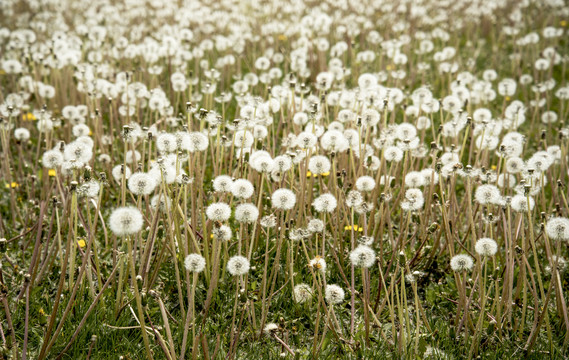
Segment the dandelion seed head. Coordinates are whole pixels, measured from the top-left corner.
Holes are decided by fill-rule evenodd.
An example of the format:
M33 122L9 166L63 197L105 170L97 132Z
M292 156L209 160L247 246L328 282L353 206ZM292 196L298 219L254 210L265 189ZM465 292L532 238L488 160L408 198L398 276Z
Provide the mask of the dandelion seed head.
M137 208L133 207L121 207L114 210L111 214L109 221L109 226L111 230L115 235L120 236L132 235L140 231L143 225L143 217L141 213Z
M498 249L498 245L497 245L496 241L490 238L482 238L477 241L475 245L475 252L481 256L490 257L495 255Z
M228 241L231 239L232 235L232 231L230 227L226 225L222 225L218 227L214 227L212 230L212 234L215 239L219 241Z
M206 264L205 258L203 256L193 253L195 254L191 254L187 255L184 261L184 265L186 269L190 272L194 273L198 273L202 272L205 268Z
M550 239L561 241L569 241L569 218L559 217L553 217L547 221L545 229L547 234Z
M368 246L364 245L360 245L350 252L349 258L352 264L357 267L370 268L375 262L375 251Z
M465 254L458 254L451 258L450 265L452 270L458 272L466 271L470 271L472 269L473 265L473 260L469 255Z
M494 204L499 204L502 199L500 191L495 185L486 184L478 187L475 192L474 196L476 201L483 205Z
M230 218L231 214L231 209L229 205L225 203L220 202L214 203L209 205L206 210L206 214L209 220L214 221L219 221L221 222L226 221Z
M333 194L323 194L318 197L314 200L312 204L317 212L326 212L330 213L334 211L335 210L337 205L337 201Z
M163 133L159 135L158 136L156 140L156 146L159 151L163 153L167 153L174 152L177 148L178 141L177 140L175 135L173 134L167 133Z
M313 294L312 288L308 285L304 283L300 283L302 284L297 284L294 288L293 294L295 302L299 303L303 303L310 300L312 298Z
M281 210L289 210L293 208L296 203L296 195L291 190L282 188L284 189L279 189L273 192L271 199L272 203L272 207Z
M30 137L30 133L28 129L24 128L18 128L14 130L14 137L15 139L23 142L27 141Z
M231 191L233 195L237 198L243 199L247 199L251 197L253 195L254 191L254 187L252 183L248 180L246 179L237 179L232 183L231 187Z
M128 187L131 192L136 195L148 195L153 192L157 185L155 178L147 173L139 172L133 174L128 177Z
M344 301L345 294L344 290L339 286L334 284L331 284L326 286L325 291L325 298L328 303L332 305L335 305L340 303Z
M58 150L53 149L55 150L49 150L44 153L42 157L42 162L43 166L47 168L54 169L58 167L63 163L64 159L64 157L62 153Z
M510 205L512 209L516 212L525 212L533 210L535 204L535 200L531 197L525 196L526 195L516 194L518 195L514 195L511 199Z
M350 190L346 196L346 205L351 208L351 207L355 207L360 205L363 201L363 198L362 193L356 190Z
M245 223L252 223L256 221L259 215L259 211L255 204L249 203L244 203L246 204L241 204L236 207L235 212L235 218L238 222Z
M233 184L233 181L231 177L227 175L218 175L213 181L213 187L216 192L230 192Z
M248 273L250 268L250 264L247 258L243 257L244 256L236 255L238 256L234 256L229 259L227 265L227 269L231 275L235 276L244 275Z
M324 232L325 225L323 221L319 219L311 219L308 223L307 227L308 231L309 231L313 233L321 233L323 230Z
M375 180L370 176L360 176L356 181L356 189L362 192L370 192L375 188L376 184Z
M326 268L326 264L325 260L321 257L320 256L316 256L316 257L310 260L309 263L309 267L313 268L313 269L321 271L323 273L325 272Z
M318 175L330 172L331 167L331 163L329 159L326 157L321 155L317 155L311 157L308 164L308 169L312 174L316 174Z
M79 195L84 197L93 198L97 196L99 194L100 186L99 182L98 182L94 180L90 180L82 184L78 187L77 191Z
M172 200L168 197L163 194L157 194L152 197L150 203L152 210L168 211L172 209Z

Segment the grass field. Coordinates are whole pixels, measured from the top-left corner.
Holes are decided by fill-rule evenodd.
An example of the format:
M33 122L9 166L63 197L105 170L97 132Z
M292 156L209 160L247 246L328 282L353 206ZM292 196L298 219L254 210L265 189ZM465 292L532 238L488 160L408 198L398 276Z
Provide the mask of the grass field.
M1 0L0 13L0 359L512 359L565 359L569 354L568 268L569 216L569 74L569 5L563 0L361 0L288 1L114 0Z

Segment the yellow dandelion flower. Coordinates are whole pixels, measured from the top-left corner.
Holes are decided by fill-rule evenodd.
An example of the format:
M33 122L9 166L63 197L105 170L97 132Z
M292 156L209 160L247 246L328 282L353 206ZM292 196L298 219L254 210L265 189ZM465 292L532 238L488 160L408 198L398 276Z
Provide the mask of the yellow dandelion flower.
M330 172L324 172L326 173L322 173L321 176L324 177L331 175L330 174Z
M19 187L19 184L17 182L13 182L10 184L5 184L5 186L7 189L11 188L15 188Z
M78 245L80 248L84 248L86 245L86 243L84 239L81 239L77 241Z
M506 101L510 101L511 99L511 97L510 96L506 96L505 100L506 98Z
M389 71L393 70L395 68L390 64L386 66L386 70Z
M312 175L313 174L309 171L308 170L306 175L307 177L311 177Z
M33 121L37 120L37 119L33 113L29 112L23 115L24 121Z
M282 41L286 41L287 40L287 36L283 34L281 34L278 36L278 40Z
M353 230L355 231L362 232L363 230L363 228L358 226L359 225L354 225ZM345 229L347 231L352 230L352 226L351 225L345 226L344 230Z
M565 20L561 20L560 23L561 26L563 27L567 26L567 21Z
M48 171L48 175L51 177L55 177L56 175L56 170L54 169L49 169Z

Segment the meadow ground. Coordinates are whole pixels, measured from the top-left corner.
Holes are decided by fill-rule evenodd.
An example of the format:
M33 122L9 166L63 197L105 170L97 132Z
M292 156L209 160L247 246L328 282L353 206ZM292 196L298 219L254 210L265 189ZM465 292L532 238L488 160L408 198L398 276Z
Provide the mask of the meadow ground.
M321 1L233 0L1 0L0 5L0 359L462 359L565 358L568 354L569 130L568 37L569 5L564 0L325 0Z

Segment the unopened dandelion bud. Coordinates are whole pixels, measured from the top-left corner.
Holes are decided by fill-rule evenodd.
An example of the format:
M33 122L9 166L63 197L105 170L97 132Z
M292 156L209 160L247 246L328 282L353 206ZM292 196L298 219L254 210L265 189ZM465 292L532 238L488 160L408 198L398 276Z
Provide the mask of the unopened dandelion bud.
M76 181L72 181L70 184L70 191L72 192L76 190L78 185L78 182Z
M122 136L126 139L130 133L132 129L129 125L124 125L123 128Z
M85 181L89 181L91 178L91 167L87 166L85 166L83 176Z
M5 238L1 238L0 241L0 253L5 253L7 249L7 240Z
M435 166L435 169L437 173L440 173L442 168L442 163L439 161L438 161Z
M428 233L431 234L435 232L439 227L439 224L435 222L434 222L429 226L428 231Z

